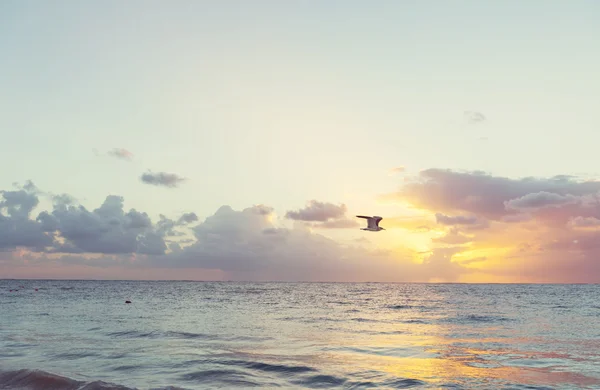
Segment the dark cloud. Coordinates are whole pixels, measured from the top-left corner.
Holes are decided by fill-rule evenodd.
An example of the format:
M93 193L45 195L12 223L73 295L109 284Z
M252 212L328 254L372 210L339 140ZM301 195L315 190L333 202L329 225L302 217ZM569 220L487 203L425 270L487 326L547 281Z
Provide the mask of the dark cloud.
M357 221L350 219L346 216L347 208L345 204L336 205L332 203L325 202L321 202L314 200L310 200L305 208L293 211L288 211L285 216L286 218L297 221L310 222L314 222L310 226L317 228L353 228L359 226Z
M55 204L52 213L40 213L41 220L46 226L53 227L63 242L57 242L52 251L64 253L103 253L107 254L132 253L163 254L166 248L163 238L165 234L156 230L147 214L132 209L126 212L123 206L123 198L119 196L109 195L100 207L91 211L80 205L73 205Z
M133 158L133 153L123 148L115 148L108 152L108 155L117 158L129 161Z
M186 234L176 229L189 225L189 224L198 220L198 218L195 213L185 213L175 221L161 214L159 216L159 220L156 224L156 231L162 236L166 237L170 237L181 236Z
M159 172L155 173L149 172L145 173L140 177L141 181L147 184L158 186L162 186L172 188L176 187L186 179L178 175L173 173Z
M31 212L39 203L38 197L33 193L22 190L17 191L0 191L0 194L4 200L0 202L0 210L5 210L10 217L22 219L23 218L28 218Z
M37 194L44 193L30 180L26 180L24 185L20 185L19 183L13 183L13 186L20 190L22 190L28 193Z
M285 217L293 220L314 222L315 221L322 222L343 217L347 211L347 207L343 204L339 205L311 200L305 208L294 211L288 211Z
M52 245L53 241L53 237L41 222L35 221L29 218L32 212L39 203L38 197L33 193L22 190L16 191L0 191L0 249L7 250L11 250L17 247L27 247L37 250L43 250L47 247Z
M464 115L466 119L470 124L474 124L483 122L487 119L486 118L481 112L473 111L466 111L465 110Z
M184 225L182 224L187 224L198 221L198 218L196 214L192 212L188 213L185 213L179 218L178 223Z
M37 199L44 198L50 201L55 204L65 204L63 205L73 204L77 203L77 199L68 194L56 194L48 191L44 191L37 187L31 180L27 180L23 186L18 183L13 183L13 185L20 190L25 192L30 195L35 195Z
M183 214L176 222L162 215L157 224L153 224L147 213L131 209L127 212L124 208L124 200L121 196L108 195L101 206L91 211L76 203L72 197L65 195L51 197L53 204L52 211L42 211L33 219L31 213L39 203L38 193L42 193L32 184L24 187L30 190L0 191L0 249L9 250L24 247L38 252L120 254L136 253L145 254L164 254L167 249L167 238L184 234L177 229L198 219L194 213Z

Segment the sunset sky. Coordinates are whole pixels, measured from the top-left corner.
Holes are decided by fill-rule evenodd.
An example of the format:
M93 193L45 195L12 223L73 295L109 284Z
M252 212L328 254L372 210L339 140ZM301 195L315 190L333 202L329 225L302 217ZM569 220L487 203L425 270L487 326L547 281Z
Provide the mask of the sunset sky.
M0 278L25 278L498 282L600 282L600 189L598 148L600 144L600 3L592 0L420 1L160 1L142 0L93 2L9 0L0 2L0 258ZM382 215L384 232L365 232L356 214Z

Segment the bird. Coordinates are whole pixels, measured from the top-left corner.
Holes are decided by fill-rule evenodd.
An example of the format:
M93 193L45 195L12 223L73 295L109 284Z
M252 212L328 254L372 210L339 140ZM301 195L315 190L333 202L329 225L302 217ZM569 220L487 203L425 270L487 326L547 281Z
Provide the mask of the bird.
M379 216L373 216L371 217L369 216L358 215L355 217L367 219L368 221L368 227L366 228L361 228L361 230L370 231L378 231L385 230L387 229L378 226L379 223L383 218Z

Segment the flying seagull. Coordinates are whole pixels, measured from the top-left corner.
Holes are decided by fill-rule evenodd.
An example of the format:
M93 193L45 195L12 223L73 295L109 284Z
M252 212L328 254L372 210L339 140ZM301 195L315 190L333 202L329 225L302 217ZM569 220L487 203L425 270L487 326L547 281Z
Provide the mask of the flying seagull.
M379 216L372 216L374 217L358 215L355 217L367 219L368 221L368 227L366 228L361 228L361 230L371 231L375 231L386 230L383 228L378 226L379 223L383 218Z

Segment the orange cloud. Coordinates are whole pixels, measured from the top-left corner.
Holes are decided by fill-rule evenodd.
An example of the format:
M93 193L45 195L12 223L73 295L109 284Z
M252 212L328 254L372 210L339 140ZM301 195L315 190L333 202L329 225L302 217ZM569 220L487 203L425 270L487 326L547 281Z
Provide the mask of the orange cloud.
M513 179L493 176L482 172L457 172L449 170L428 169L416 176L408 178L396 193L383 196L389 202L406 203L432 216L409 219L395 223L399 227L416 228L417 223L427 227L423 232L430 232L431 248L446 248L453 251L449 262L459 264L475 272L461 274L461 280L496 280L569 282L576 281L600 281L600 264L597 260L600 256L600 202L596 201L600 188L600 182L579 180L570 176L556 176L548 178L529 178Z

